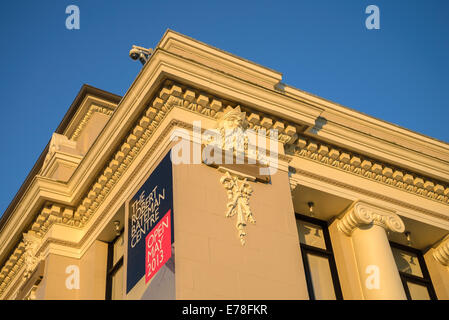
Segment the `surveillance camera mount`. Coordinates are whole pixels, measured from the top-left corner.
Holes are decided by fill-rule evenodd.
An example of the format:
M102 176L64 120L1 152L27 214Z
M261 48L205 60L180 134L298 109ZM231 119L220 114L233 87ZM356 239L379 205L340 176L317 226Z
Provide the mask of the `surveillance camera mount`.
M134 45L133 45L131 51L130 49L129 55L133 60L137 60L138 59L142 64L143 65L148 61L153 52L153 49L151 48L146 48Z

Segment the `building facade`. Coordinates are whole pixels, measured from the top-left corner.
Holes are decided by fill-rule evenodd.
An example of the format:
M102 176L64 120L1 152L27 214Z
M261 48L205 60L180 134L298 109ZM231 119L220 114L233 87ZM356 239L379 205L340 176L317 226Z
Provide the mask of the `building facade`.
M84 85L19 191L0 220L0 299L417 299L449 299L449 145L328 101L282 83L282 74L169 30L162 38L123 97Z

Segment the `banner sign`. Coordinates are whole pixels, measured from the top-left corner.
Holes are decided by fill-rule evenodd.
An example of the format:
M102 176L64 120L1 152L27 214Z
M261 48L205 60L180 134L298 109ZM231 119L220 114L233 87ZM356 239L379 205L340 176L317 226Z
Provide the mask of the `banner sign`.
M172 250L171 245L172 245L171 236L171 211L170 209L146 237L145 242L146 243L145 250L146 259L145 268L145 283L148 283L151 279L159 270L171 257Z
M167 262L172 256L172 245L174 241L173 218L173 198L172 165L169 152L160 163L147 180L129 202L128 211L128 230L127 273L126 290L127 294L145 275L145 283L148 283L153 277Z

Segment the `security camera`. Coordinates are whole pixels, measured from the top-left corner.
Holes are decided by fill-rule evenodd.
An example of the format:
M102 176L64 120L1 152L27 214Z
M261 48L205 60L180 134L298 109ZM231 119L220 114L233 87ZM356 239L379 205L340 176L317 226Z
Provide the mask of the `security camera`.
M139 60L142 64L143 65L146 63L153 52L153 51L150 47L149 49L133 45L132 48L129 53L130 58L134 60Z
M130 58L134 60L137 60L139 58L140 54L139 50L138 49L133 47L130 51L129 54Z

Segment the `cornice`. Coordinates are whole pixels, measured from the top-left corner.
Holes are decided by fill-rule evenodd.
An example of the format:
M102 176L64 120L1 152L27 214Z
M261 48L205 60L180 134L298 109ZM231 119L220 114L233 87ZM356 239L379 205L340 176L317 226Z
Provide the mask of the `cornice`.
M53 243L63 245L71 248L80 249L97 229L97 228L102 222L105 217L111 213L111 209L117 202L117 197L105 197L102 205L108 200L106 205L101 208L100 215L95 216L95 220L91 223L92 219L89 219L84 228L79 226L78 229L83 229L86 231L79 242L63 241L57 239L47 238L39 250L39 253L44 252L49 245ZM192 125L176 119L169 121L140 161L140 163L147 163L160 147L163 141L169 139L169 133L175 128L192 129ZM133 172L128 175L126 181L120 185L120 189L115 191L115 194L123 194L130 186L133 180L139 173L141 171L140 167L135 167ZM97 209L100 210L100 204ZM114 191L112 187L111 192ZM93 219L94 215L91 216Z
M286 154L308 159L317 162L321 164L354 174L364 178L378 182L443 204L449 205L449 184L424 176L412 171L408 171L354 152L349 151L339 147L301 135L299 136L294 145L286 146Z
M350 237L355 229L365 225L377 225L389 231L402 233L406 229L403 222L398 215L391 211L381 208L376 207L366 203L358 201L353 204L348 210L339 220L336 227L342 232Z
M76 141L79 136L89 121L92 116L95 112L111 116L114 111L113 109L96 105L91 105L88 110L83 117L76 128L73 133L70 137L70 140Z
M42 258L39 255L39 249L42 245L41 240L45 234L53 224L60 223L69 224L68 220L73 214L73 208L50 203L43 207L27 232L23 234L23 239L18 243L10 256L3 266L0 272L0 297L1 297L10 283L25 265L27 269L26 275L33 271L33 269Z
M397 141L392 141L391 136L395 136L393 132L389 136L387 131L383 130L381 135L379 134L375 136L370 132L374 131L373 125L363 125L348 121L344 124L329 120L325 120L325 124L321 129L313 133L309 130L304 133L311 139L316 139L340 146L371 157L379 159L381 161L405 168L427 176L449 182L449 150L437 149L439 150L432 150L423 145L418 148L414 148L409 144L405 143L401 144ZM363 132L357 129L357 126L363 126L366 132Z
M86 102L94 100L101 105L114 109L121 100L121 96L116 95L111 93L94 87L86 84L84 84L81 88L77 95L64 116L60 124L55 131L57 133L63 134L70 137L70 132L73 124L76 123L77 115L83 113L82 107L86 105L85 101Z
M75 155L68 153L57 151L55 151L48 160L45 164L40 173L43 176L57 181L66 182L66 180L63 181L55 179L52 177L55 171L59 165L65 165L72 168L74 171L82 159L82 156Z
M169 29L164 34L157 46L156 49L162 49L180 55L184 58L204 64L210 67L232 75L238 78L244 79L257 84L267 87L271 89L282 80L282 74L279 72L227 52L218 48L181 34Z
M29 258L35 258L34 262L38 262L43 258L43 254L50 244L55 244L77 249L81 248L86 241L96 229L104 217L110 213L109 208L114 204L115 200L111 200L106 208L102 210L102 213L89 228L79 242L75 242L46 237L45 236L52 226L57 224L71 226L80 229L84 229L80 225L74 226L73 220L69 218L73 216L73 208L63 206L56 204L49 204L43 208L29 231L23 236L39 239L44 239ZM25 241L22 240L12 254L3 267L0 272L0 297L5 294L7 288L20 273L23 268L27 266L25 262ZM178 127L188 129L192 129L192 125L178 120L171 120L158 137L144 157L143 162L147 161L158 148L163 140L165 140L174 127ZM122 192L128 188L133 178L139 170L137 167L126 182L122 184L119 193Z
M87 92L79 103L76 109L72 111L70 119L65 119L67 124L62 133L63 135L67 136L70 140L75 141L81 133L91 116L96 112L110 116L111 116L116 109L118 101L116 100L111 101L106 99L102 96L98 96L91 94Z
M281 74L200 42L168 29L159 43L158 50L162 49L186 59L191 59L192 63L203 64L208 67L224 72L220 65L231 64L235 69L257 70L261 77L270 76L264 80L267 85L263 85L269 92L270 97L265 101L269 101L277 94L294 99L296 106L304 105L311 109L320 110L319 114L315 116L314 121L319 116L324 118L329 122L315 134L322 139L339 144L372 156L377 156L385 161L412 168L422 174L449 181L449 174L447 170L449 159L449 144L437 140L417 133L327 100L284 84L279 86L275 82L280 80ZM207 56L211 62L205 63L201 56ZM239 78L243 78L231 72L227 72ZM288 120L288 115L284 113L283 118ZM379 150L376 154L370 152L374 150ZM255 105L261 106L263 104L259 103ZM295 122L294 115L291 120ZM254 79L253 83L258 84ZM313 123L308 126L313 127Z
M430 157L425 154L390 143L356 130L337 124L333 127L339 130L329 130L327 123L321 130L317 130L317 134L310 134L311 136L343 146L350 146L352 150L356 151L359 153L377 157L385 162L395 164L393 165L414 169L418 172L427 172L429 176L436 179L443 177L444 181L449 181L449 175L447 172L447 163L434 157ZM236 99L249 106L255 106L259 112L265 112L269 109L272 114L279 114L281 119L286 119L291 122L312 128L315 124L318 118L328 107L319 101L314 101L303 99L299 100L292 96L288 96L277 91L271 91L267 89L259 90L256 100L250 99L255 89L244 84L241 80L239 85L245 89L243 94L232 87L232 94ZM225 98L229 91L226 84L220 82L220 87L216 86L213 81L207 80L205 85L202 88L222 93ZM200 83L202 76L210 80L210 73L190 75L187 70L183 76L183 80ZM280 96L284 99L289 97L295 107L289 108L290 102L283 100L284 105L279 108L279 101L273 98ZM435 149L434 154L439 151L449 155L447 148ZM426 140L420 144L428 146L430 142ZM318 112L310 119L311 112ZM264 106L268 102L270 106L266 110ZM361 125L366 124L368 120L364 120ZM263 95L264 101L259 100ZM172 54L173 60L177 57ZM309 111L302 109L307 107ZM305 131L309 136L309 130ZM373 126L372 122L369 126Z
M152 101L135 124L130 134L122 142L112 158L93 184L78 206L71 222L76 226L83 226L95 212L126 169L158 127L162 121L173 107L183 108L209 118L216 119L220 116L224 106L222 102L219 98L209 95L203 94L197 90L168 80L157 96ZM279 140L284 143L296 141L296 127L279 121L275 121L267 116L261 117L257 114L251 113L246 116L252 130L258 131L259 129L269 130L273 128L279 130Z
M430 218L427 223L435 225L436 222L437 224L445 223L445 229L449 228L449 215L438 212L433 210L429 210L424 207L415 205L392 196L387 193L374 192L369 189L361 188L357 184L347 183L340 179L334 179L322 174L319 174L302 169L299 167L290 167L293 172L289 174L290 176L290 187L294 189L299 184L304 184L304 178L307 180L317 182L322 186L327 186L322 190L328 190L329 187L340 189L345 191L343 197L346 197L351 200L356 201L361 195L365 201L380 200L382 203L391 204L407 213L413 212L412 213L421 217ZM416 216L411 218L416 221Z
M322 117L338 126L346 127L362 134L369 134L373 140L384 139L390 143L412 150L416 153L428 156L430 161L432 157L448 162L449 160L449 144L399 126L363 113L307 92L301 90L288 85L284 85L283 92L287 95L302 101L319 106L323 109Z
M197 61L191 61L186 59L182 56L162 49L157 49L153 58L164 59L164 72L175 79L181 79L184 84L194 87L201 91L212 93L227 100L233 101L237 101L242 105L255 108L260 112L265 112L289 121L292 121L301 125L309 126L313 126L316 119L324 110L312 104L303 103L278 91L247 81L201 63Z

